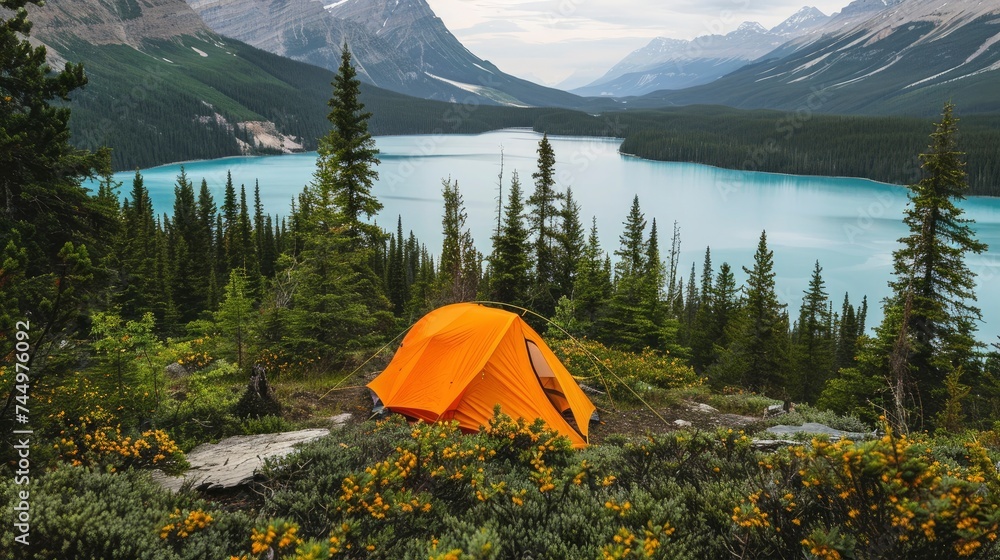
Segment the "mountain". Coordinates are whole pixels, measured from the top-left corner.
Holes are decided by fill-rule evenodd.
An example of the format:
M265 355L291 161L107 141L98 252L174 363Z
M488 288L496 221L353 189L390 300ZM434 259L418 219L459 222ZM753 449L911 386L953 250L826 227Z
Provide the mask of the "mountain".
M66 61L83 62L90 83L72 94L71 142L81 148L113 147L113 168L132 169L170 162L247 154L279 153L315 149L317 139L330 128L326 118L333 75L332 71L284 58L212 32L185 2L177 0L48 0L43 7L31 7L32 40L46 45L50 64L59 67ZM362 100L373 114L369 129L376 134L428 133L432 132L471 133L511 126L532 126L540 111L551 113L558 110L527 110L496 106L468 106L416 99L363 83Z
M838 113L934 115L946 100L954 101L963 113L1000 112L1000 40L1000 0L914 0L887 2L866 0L853 3L822 27L783 46L762 59L710 84L679 91L658 92L628 101L630 107L657 107L698 103L714 103L743 108L767 108Z
M583 99L563 91L545 87L506 74L489 62L478 58L461 44L434 13L425 0L332 0L327 6L315 0L188 0L189 4L215 32L276 54L335 70L339 64L341 46L346 40L354 56L362 80L382 88L422 98L462 103L482 103L515 106L546 106L577 107L587 105Z
M744 22L736 30L725 35L705 35L690 41L658 37L644 47L633 52L613 67L601 78L589 85L571 91L579 95L624 97L649 93L657 90L686 88L711 82L750 63L791 39L806 34L830 19L816 8L806 6L770 31L755 22Z

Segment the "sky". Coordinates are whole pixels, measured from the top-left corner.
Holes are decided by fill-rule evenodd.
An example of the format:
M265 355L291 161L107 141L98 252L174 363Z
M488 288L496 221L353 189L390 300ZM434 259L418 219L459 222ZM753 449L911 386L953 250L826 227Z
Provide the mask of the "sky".
M430 6L457 38L474 54L493 63L505 72L553 87L570 78L565 87L579 87L599 77L628 54L656 37L687 39L714 33L729 33L745 21L756 21L768 28L777 25L803 7L802 0L434 0L427 0ZM817 0L809 3L828 15L841 9L850 0Z

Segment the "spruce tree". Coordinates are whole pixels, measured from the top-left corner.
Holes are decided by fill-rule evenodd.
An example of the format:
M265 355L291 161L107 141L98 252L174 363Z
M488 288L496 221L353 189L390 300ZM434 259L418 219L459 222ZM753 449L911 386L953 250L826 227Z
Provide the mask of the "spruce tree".
M243 270L250 280L251 286L258 283L259 269L257 263L256 250L252 227L252 223L247 202L245 185L241 185L240 194L239 216L237 222L237 232L235 240L239 247L238 253L238 261L235 265Z
M603 319L600 329L602 337L614 344L634 350L639 350L648 345L650 334L658 332L645 305L647 292L646 273L648 269L646 262L648 242L645 236L646 221L639 204L638 196L635 196L629 213L624 223L624 230L620 237L620 248L614 252L619 259L615 266L614 291L607 316Z
M289 333L277 341L287 351L302 355L312 354L336 362L343 360L351 351L377 344L394 324L391 301L385 296L384 279L373 271L372 262L386 237L379 226L362 222L382 208L370 190L377 176L378 152L368 131L368 114L358 98L360 85L351 62L351 55L345 43L340 68L333 82L333 96L329 102L331 131L321 140L314 179L297 198L292 211L290 229L280 235L291 267L288 273L293 291L289 309L277 305L264 311L278 316L273 323L288 325Z
M577 265L582 253L586 240L586 234L580 219L580 206L574 198L571 189L567 189L560 213L560 225L557 235L557 243L555 281L553 288L553 294L557 299L562 296L572 297Z
M527 306L531 287L531 269L529 232L525 225L524 206L519 179L516 170L512 175L510 188L500 230L493 240L493 250L489 260L491 273L489 288L489 298L495 301L521 306Z
M396 234L390 237L389 258L387 269L387 295L393 306L393 311L397 316L401 316L409 299L409 286L407 285L404 255L404 243L401 216L398 216Z
M237 200L235 187L232 178L231 171L227 171L227 177L225 186L222 210L220 214L223 223L220 232L222 238L221 249L224 254L224 258L219 264L216 275L220 278L228 278L230 270L239 266L239 246L237 241L239 209Z
M343 220L349 236L357 243L381 239L383 235L380 229L361 220L372 218L383 206L372 193L374 181L378 179L379 152L368 129L368 123L371 113L364 111L364 105L360 100L360 85L346 41L342 48L341 64L332 84L333 94L328 104L331 110L328 116L332 129L319 141L317 167L313 184L323 197L330 197L323 202L333 204L343 213Z
M264 274L263 267L263 257L265 250L265 224L263 208L260 196L260 192L259 181L255 181L254 194L254 210L252 228L254 243L255 262L256 266L255 275L260 276Z
M710 248L706 248L701 277L701 284L698 296L699 305L695 315L694 323L690 340L691 352L691 365L699 373L703 372L710 362L713 352L713 340L710 331L712 309L714 304L713 275Z
M120 241L119 277L120 289L114 302L120 307L122 317L127 320L138 320L147 312L153 311L158 295L154 286L156 249L156 222L152 204L142 176L137 170L132 181L132 187L123 207L123 235Z
M193 185L188 179L185 170L182 166L174 191L173 215L168 227L169 251L171 263L171 290L181 323L186 323L196 318L206 307L206 281L199 274L203 258L197 251L201 231L198 219L198 212Z
M834 360L834 343L829 314L828 298L822 276L822 269L817 260L808 288L805 292L797 323L797 328L793 343L794 372L791 376L788 390L790 398L803 402L814 403L826 381L832 375Z
M199 276L205 284L205 304L207 310L215 310L221 298L220 281L217 276L216 265L215 231L217 208L206 182L203 178L198 196L197 211L198 231L196 252L199 266Z
M845 293L840 315L839 324L837 330L837 338L833 371L838 371L842 369L852 367L856 356L859 333L859 327L855 310L849 299L849 294Z
M235 269L231 272L227 283L224 288L224 294L218 311L214 313L215 320L226 339L234 344L234 350L237 366L241 368L246 364L246 351L253 318L253 303L246 275L241 269Z
M785 396L784 388L788 362L788 333L787 318L783 312L784 305L779 304L775 290L773 263L773 252L767 248L766 232L762 232L754 258L754 266L749 269L744 266L744 271L748 276L744 291L744 302L734 321L731 321L728 329L731 342L709 374L717 385L735 384L756 391L764 391L776 396Z
M555 221L559 213L556 203L565 197L556 190L555 177L555 154L546 134L542 137L537 150L538 156L537 171L532 174L535 184L535 191L527 200L530 227L535 236L534 249L535 272L534 270L533 304L534 310L545 316L549 316L554 312L556 300L554 284L557 266L556 257L556 244L557 230Z
M976 322L981 320L981 313L975 305L975 274L964 261L967 253L982 254L988 247L976 239L971 220L963 217L964 211L955 204L964 199L968 190L963 154L957 147L957 119L953 114L954 105L947 103L933 133L927 153L921 154L923 178L910 187L909 204L903 215L911 234L900 239L901 247L894 252L894 278L890 283L893 292L886 304L899 313L899 325L888 324L888 317L895 314L887 312L879 335L893 338L893 363L890 367L897 412L908 407L917 422L929 421L943 409L947 394L945 380L955 370L973 371Z
M444 240L439 263L437 303L441 304L475 300L481 273L479 269L480 259L473 242L470 231L466 227L467 215L458 183L448 180L443 181L444 214L442 220Z
M650 320L658 330L662 328L666 320L665 297L665 289L666 269L660 255L658 230L655 218L651 223L649 236L646 245L646 252L644 260L643 285L644 294L643 299ZM650 342L656 342L655 336Z
M692 262L684 298L683 314L681 320L682 343L689 347L693 339L693 333L695 326L695 321L700 304L698 294L699 287L696 277L696 264Z
M587 243L577 264L576 277L573 297L575 317L577 322L585 333L591 335L595 334L594 325L604 318L606 313L608 302L613 292L610 270L610 266L605 266L604 252L601 248L596 220L594 216Z
M730 325L734 320L739 309L740 303L739 290L736 284L735 277L729 264L724 261L721 265L713 287L711 305L711 318L708 336L713 341L715 357L717 359L719 351L729 348L730 342L728 334L730 330ZM711 364L715 359L707 361Z

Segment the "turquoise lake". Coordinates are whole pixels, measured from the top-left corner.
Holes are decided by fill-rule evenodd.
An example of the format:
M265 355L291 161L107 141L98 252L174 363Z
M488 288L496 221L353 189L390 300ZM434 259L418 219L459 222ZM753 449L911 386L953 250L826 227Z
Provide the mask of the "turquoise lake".
M846 292L855 304L866 294L870 303L869 328L882 319L878 302L890 292L891 255L906 230L901 220L907 201L906 188L861 179L802 176L736 171L685 163L655 162L618 154L619 140L607 138L550 137L556 156L557 185L560 189L572 188L587 228L595 215L605 250L614 251L633 197L637 195L648 222L656 218L662 254L666 257L675 220L681 231L681 269L686 283L693 262L700 275L706 246L710 247L715 271L724 260L734 268L739 283L745 278L740 266L750 266L761 231L766 229L769 248L773 250L778 294L795 318L816 259L821 263L828 292L838 310ZM517 128L475 135L399 136L376 138L381 153L380 178L374 191L385 206L376 221L394 231L397 217L402 216L404 231L412 231L433 253L441 250L442 180L449 177L458 182L468 211L468 225L481 251L488 254L496 217L501 151L504 157L504 193L514 170L518 172L524 194L531 194L539 134ZM288 215L291 201L312 178L316 153L277 156L228 158L182 164L196 186L205 178L220 206L227 172L231 170L235 184L247 186L248 204L252 204L254 183L259 182L263 205L270 214ZM978 238L990 245L989 253L968 256L969 268L977 274L979 305L984 315L978 338L994 343L1000 333L1000 199L976 197L962 202L967 217L974 220ZM181 164L171 164L141 171L158 213L171 212L174 186ZM118 173L123 195L129 192L133 173Z

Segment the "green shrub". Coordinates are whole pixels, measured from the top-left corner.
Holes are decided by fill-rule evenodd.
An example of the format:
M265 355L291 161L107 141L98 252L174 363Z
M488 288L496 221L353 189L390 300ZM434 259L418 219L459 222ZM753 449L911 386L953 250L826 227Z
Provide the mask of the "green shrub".
M207 504L188 495L174 495L158 487L146 472L138 471L108 473L81 467L62 466L34 479L28 488L30 495L30 537L28 547L14 544L11 523L0 524L0 542L20 559L50 560L56 558L95 559L161 559L166 560L224 558L242 548L249 519L242 513L212 511ZM13 519L14 493L25 489L5 480L0 483L0 503L7 504L0 508L5 519Z
M174 392L161 405L154 420L155 424L169 433L182 449L189 450L198 444L207 441L244 433L242 424L230 411L239 398L239 388L229 382L236 367L222 360L218 360L209 367L190 374L174 386Z
M696 374L693 369L678 358L648 348L639 353L635 353L609 348L598 342L586 339L568 340L552 340L551 348L557 356L572 374L597 389L607 391L612 399L635 403L639 401L641 395L657 390L700 386L704 382Z
M726 392L720 394L716 393L709 396L707 403L722 412L752 416L762 416L769 406L783 403L781 401L751 392L746 392L740 389Z
M873 431L871 427L855 416L849 414L841 415L829 410L821 410L805 404L797 404L793 410L786 414L782 414L765 420L764 424L768 426L781 425L801 425L808 422L824 424L838 430L857 433L869 433Z

